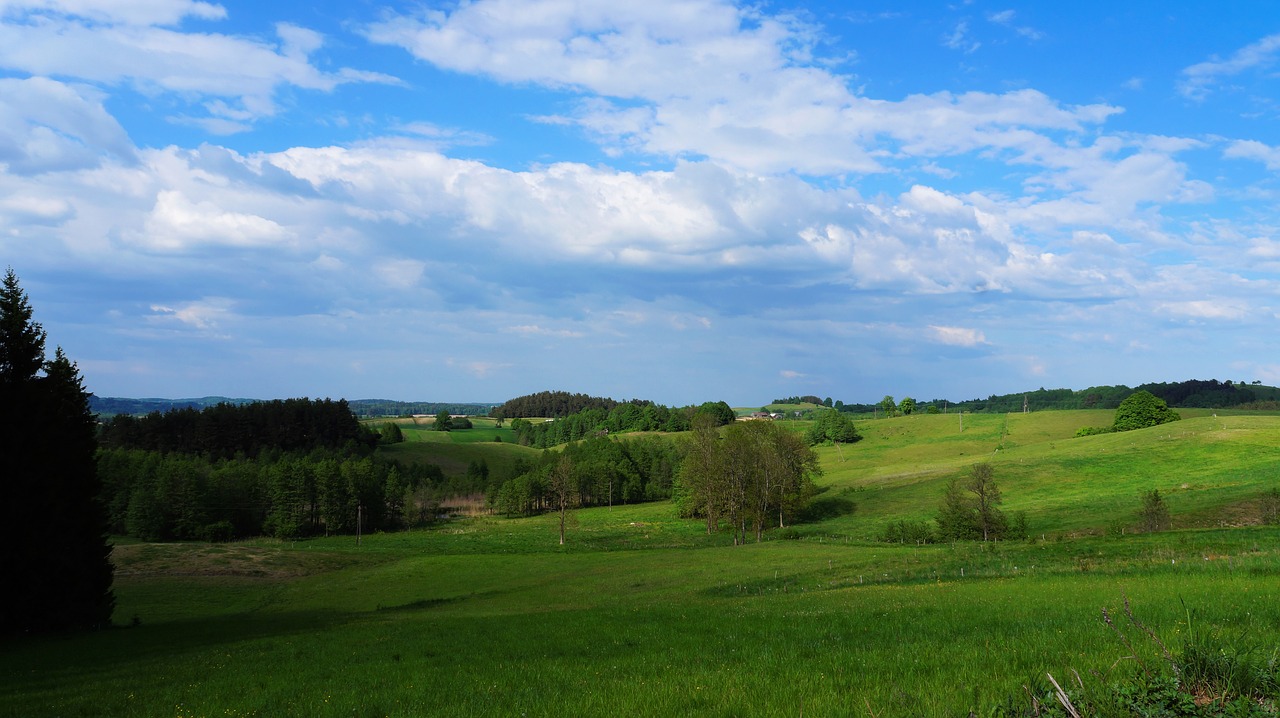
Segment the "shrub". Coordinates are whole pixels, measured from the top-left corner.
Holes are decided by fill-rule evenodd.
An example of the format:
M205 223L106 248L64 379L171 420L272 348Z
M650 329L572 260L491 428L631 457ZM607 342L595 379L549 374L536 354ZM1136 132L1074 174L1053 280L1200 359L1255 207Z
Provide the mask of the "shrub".
M887 543L898 543L927 544L936 542L937 537L930 522L900 520L891 523L886 526L881 538Z

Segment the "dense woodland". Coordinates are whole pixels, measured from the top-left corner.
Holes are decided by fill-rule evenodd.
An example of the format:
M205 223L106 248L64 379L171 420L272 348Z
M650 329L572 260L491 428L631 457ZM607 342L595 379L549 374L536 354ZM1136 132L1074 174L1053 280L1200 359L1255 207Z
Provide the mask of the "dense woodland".
M101 426L98 471L112 532L150 540L193 539L221 540L262 534L284 537L400 528L433 519L445 478L436 466L403 467L371 456L380 435L361 426L344 401L294 399L236 405L225 403L199 410L189 408L137 417L118 415Z
M128 415L117 415L104 423L99 436L102 446L108 448L133 448L166 453L173 452L201 455L214 460L241 456L254 457L264 450L284 452L308 452L316 449L343 450L348 453L371 450L378 437L363 429L345 400L288 399L240 404L221 403L198 411L193 408L174 409L164 413L152 412L141 418Z
M600 409L608 412L620 403L612 399L559 391L544 391L511 399L491 411L490 416L507 419L535 417L550 418L561 418L590 409ZM650 403L638 400L630 403L639 404Z
M361 531L392 530L434 521L443 477L436 466L402 466L373 457L320 449L304 453L261 449L253 459L243 457L215 459L203 455L120 448L99 451L98 469L112 533L132 536L149 541L194 539L218 541L260 535L288 538Z
M714 417L716 425L726 425L736 420L736 414L726 402L708 402L698 407L671 408L645 401L615 404L612 409L591 408L556 419L513 419L510 425L521 445L546 448L595 436L638 431L682 432L690 429L694 418L702 413Z

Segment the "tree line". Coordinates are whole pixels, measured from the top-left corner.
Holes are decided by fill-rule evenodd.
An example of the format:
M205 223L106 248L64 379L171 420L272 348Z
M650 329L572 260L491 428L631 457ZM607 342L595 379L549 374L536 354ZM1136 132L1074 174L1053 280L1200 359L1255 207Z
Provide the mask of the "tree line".
M382 399L360 399L347 401L351 409L357 417L368 418L420 415L434 415L443 412L453 415L485 415L494 409L497 404L485 403L407 402Z
M204 455L168 453L142 449L106 448L98 454L98 471L111 532L150 541L175 540L223 541L258 535L286 538L397 529L433 521L442 491L443 475L435 465L403 466L374 457L317 449L304 454L266 450L252 458L213 459Z
M369 452L378 440L377 435L362 427L345 400L295 398L243 404L222 403L199 410L192 408L176 408L164 413L156 411L141 417L123 414L114 416L103 424L99 436L100 443L106 448L135 448L167 453L201 454L216 460L241 456L253 457L265 450L288 452L307 452L317 449L342 450L349 452Z
M642 437L624 440L601 437L592 438L567 444L559 451L545 451L535 460L518 459L510 476L493 478L487 493L488 503L497 512L509 516L527 516L553 509L562 510L566 501L573 506L602 506L660 500L671 497L674 478L682 460L681 452L675 442L661 437Z
M618 403L610 410L594 407L549 421L530 420L521 418L512 420L510 426L521 445L539 448L546 448L595 436L638 431L684 432L690 429L694 417L701 415L711 416L718 426L731 423L736 419L735 411L725 402L708 402L696 407L672 408L646 401Z

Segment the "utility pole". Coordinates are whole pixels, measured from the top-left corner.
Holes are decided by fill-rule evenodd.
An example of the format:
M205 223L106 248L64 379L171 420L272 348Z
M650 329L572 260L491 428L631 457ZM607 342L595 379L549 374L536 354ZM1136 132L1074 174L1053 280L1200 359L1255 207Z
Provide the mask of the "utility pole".
M963 432L963 416L964 412L962 410L959 415L960 419L960 431Z
M358 504L357 527L356 535L357 537L357 546L361 545L362 535L361 537L361 532L363 509L363 503Z

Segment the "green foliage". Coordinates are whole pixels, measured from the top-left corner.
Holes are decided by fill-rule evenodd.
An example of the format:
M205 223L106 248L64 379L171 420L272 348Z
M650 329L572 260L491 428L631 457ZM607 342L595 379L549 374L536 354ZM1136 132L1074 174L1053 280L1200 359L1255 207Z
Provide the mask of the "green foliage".
M1117 432L1114 426L1108 426L1106 427L1083 427L1078 430L1075 435L1077 437L1083 437L1113 433Z
M810 446L824 442L841 443L854 443L861 439L852 419L836 410L817 412L814 421L806 431L805 438Z
M737 545L745 543L750 529L758 542L762 540L765 527L776 519L779 527L784 529L789 515L793 517L813 493L813 477L822 473L817 457L797 434L769 421L737 422L726 429L723 440L719 436L715 417L705 414L695 416L695 427L680 472L682 513L705 517L708 533L718 531L722 521L727 523Z
M1169 408L1164 400L1156 397L1148 391L1138 391L1124 400L1117 409L1113 425L1114 431L1127 431L1155 426L1181 419L1180 415Z
M381 444L396 444L404 441L404 435L402 430L398 424L394 422L389 422L382 425L379 429L379 440Z
M894 399L891 395L886 395L879 404L879 406L885 417L892 417L896 415L898 406Z
M447 410L442 410L436 414L434 426L435 431L448 432L453 428L452 418Z
M695 412L695 416L702 415L710 416L715 422L717 426L723 426L731 424L736 421L736 414L732 408L724 401L718 401L716 402L706 402L699 406Z
M96 461L103 485L101 494L113 532L149 541L192 540L214 537L242 538L263 535L291 538L327 533L354 533L359 507L363 505L364 530L388 530L403 527L405 517L428 497L417 495L420 489L440 486L444 478L436 467L427 465L400 466L378 458L319 451L212 460L207 457L129 449L102 449Z
M488 483L488 502L499 512L509 516L530 515L553 507L548 476L561 456L569 457L573 471L580 505L589 507L652 501L671 497L674 477L681 460L679 449L672 440L654 436L620 440L598 436L567 445L558 451L543 451L536 461L529 463L520 462L507 474L496 477Z
M990 463L983 462L972 466L967 476L954 478L949 482L936 518L939 536L943 541L964 540L995 540L1013 537L1006 517L998 507L1003 501L1000 491L994 480L994 470ZM1021 531L1025 534L1025 520Z
M915 400L910 397L905 397L898 403L898 411L904 415L911 415L915 410L917 405Z
M587 409L556 420L533 421L522 419L512 419L511 426L520 444L537 448L546 448L591 437L629 432L648 431L679 432L689 430L693 409L674 409L649 402L629 402L614 405L609 411L597 408ZM719 403L732 414L726 403Z
M613 399L559 391L544 391L511 399L496 408L489 415L493 417L509 419L535 417L562 418L591 409L597 409L607 412L611 410L619 403Z
M888 523L881 537L882 541L890 543L919 544L928 544L936 542L937 538L933 525L924 521L910 521L903 519Z

